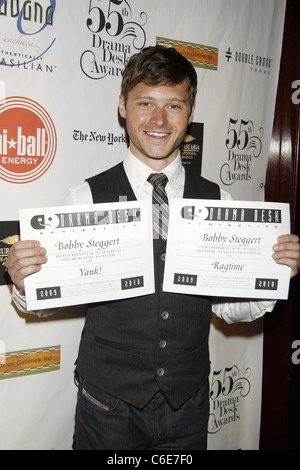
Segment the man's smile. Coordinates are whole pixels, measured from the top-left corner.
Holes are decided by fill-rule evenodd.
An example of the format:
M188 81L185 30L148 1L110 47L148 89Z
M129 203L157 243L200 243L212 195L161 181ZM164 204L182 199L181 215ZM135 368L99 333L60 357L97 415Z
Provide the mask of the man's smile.
M146 134L152 137L158 138L158 139L169 136L171 134L167 133L163 133L153 132L145 131Z

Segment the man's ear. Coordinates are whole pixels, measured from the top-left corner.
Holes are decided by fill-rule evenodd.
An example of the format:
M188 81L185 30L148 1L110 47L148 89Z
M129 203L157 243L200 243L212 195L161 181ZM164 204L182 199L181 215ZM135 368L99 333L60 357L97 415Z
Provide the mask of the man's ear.
M126 117L126 110L125 99L123 95L120 95L119 98L119 112L121 116L121 117L125 119Z
M194 114L195 106L195 102L192 107L188 122L189 125L191 122L192 122Z

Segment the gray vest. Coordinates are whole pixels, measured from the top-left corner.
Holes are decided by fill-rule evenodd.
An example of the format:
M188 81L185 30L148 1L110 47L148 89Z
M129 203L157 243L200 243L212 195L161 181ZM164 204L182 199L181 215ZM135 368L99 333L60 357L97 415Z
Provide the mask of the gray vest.
M157 391L161 390L173 409L177 409L198 390L207 379L210 368L208 345L208 340L211 317L211 303L210 298L162 292L162 285L166 244L160 240L154 240L154 257L156 290L154 294L123 300L96 303L89 306L86 321L81 340L77 362L77 370L85 379L95 386L139 408L144 407ZM119 164L111 169L87 180L92 192L94 203L119 201L119 197L126 196L128 201L136 199L123 168L123 164ZM196 174L186 170L184 198L220 199L219 187Z

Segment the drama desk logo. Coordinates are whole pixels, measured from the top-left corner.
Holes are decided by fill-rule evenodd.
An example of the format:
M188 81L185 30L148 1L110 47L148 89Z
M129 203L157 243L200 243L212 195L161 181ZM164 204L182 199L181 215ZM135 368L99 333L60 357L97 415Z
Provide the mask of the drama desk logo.
M48 170L52 163L56 153L57 142L56 131L53 122L46 110L36 102L27 98L21 97L10 97L0 101L0 178L8 182L16 184L29 183L39 178Z
M142 49L146 42L146 35L143 27L147 21L147 14L143 11L135 12L137 2L130 2L126 0L104 0L100 2L97 0L89 0L85 22L89 36L89 42L86 50L82 52L80 59L80 66L83 73L89 78L96 80L102 79L108 76L121 77L124 68L132 54Z
M262 153L262 140L264 129L261 125L257 130L252 120L238 119L230 118L228 126L227 134L225 143L227 151L227 155L226 162L220 167L220 179L224 185L229 186L237 182L246 182L252 180L253 167L257 158L258 160Z
M249 395L251 388L250 378L252 371L250 367L247 367L243 372L235 365L233 365L216 371L212 371L211 375L210 394L210 413L208 427L209 434L214 434L218 432L225 426L235 423L241 419L241 405L243 400Z

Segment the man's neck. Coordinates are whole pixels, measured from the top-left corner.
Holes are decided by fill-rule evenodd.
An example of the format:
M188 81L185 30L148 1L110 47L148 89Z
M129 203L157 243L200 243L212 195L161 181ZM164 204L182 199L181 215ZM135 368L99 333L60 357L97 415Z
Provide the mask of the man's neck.
M139 160L144 164L153 170L153 172L161 172L172 163L174 162L178 155L178 152L167 157L159 159L159 158L142 157L139 155L137 155L131 151L132 155Z

